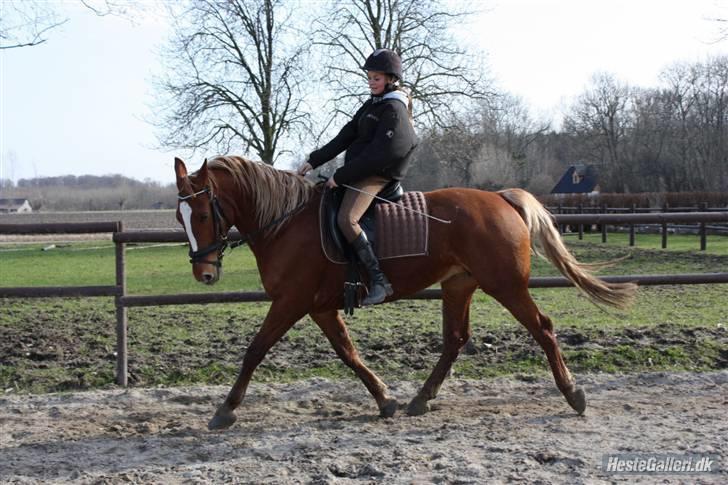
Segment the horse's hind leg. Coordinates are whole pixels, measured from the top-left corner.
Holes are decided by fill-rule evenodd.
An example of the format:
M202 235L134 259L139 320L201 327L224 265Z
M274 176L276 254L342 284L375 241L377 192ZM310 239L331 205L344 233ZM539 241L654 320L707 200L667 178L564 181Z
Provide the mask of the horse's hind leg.
M418 393L408 405L407 414L412 415L421 415L428 411L428 401L435 398L446 376L463 347L470 338L469 310L472 296L478 285L474 278L467 274L461 274L452 277L442 283L443 343L443 351L433 371Z
M346 365L355 371L376 401L382 417L392 417L397 409L397 401L386 394L386 385L370 370L362 362L349 334L344 322L337 310L323 312L310 315L327 337L337 354Z
M565 397L570 406L580 414L584 413L586 406L586 398L583 390L575 386L575 381L566 365L554 332L551 320L539 310L529 294L528 290L525 286L518 291L492 295L513 314L515 318L525 326L544 351L548 360L557 386Z

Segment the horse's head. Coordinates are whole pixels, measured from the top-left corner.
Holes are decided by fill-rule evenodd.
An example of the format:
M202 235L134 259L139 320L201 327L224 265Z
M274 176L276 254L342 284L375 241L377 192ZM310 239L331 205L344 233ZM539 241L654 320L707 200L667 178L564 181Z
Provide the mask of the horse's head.
M187 168L181 159L175 157L175 168L178 191L177 219L183 226L186 232L190 247L189 253L195 279L206 284L213 284L218 281L222 273L222 254L227 245L226 235L229 228L223 218L219 204L213 192L214 188L208 170L206 160L197 172L188 175Z

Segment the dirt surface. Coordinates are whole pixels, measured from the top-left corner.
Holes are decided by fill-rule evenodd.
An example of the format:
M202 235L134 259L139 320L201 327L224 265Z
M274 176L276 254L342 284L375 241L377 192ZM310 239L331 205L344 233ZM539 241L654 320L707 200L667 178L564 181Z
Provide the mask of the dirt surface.
M375 405L359 382L313 379L287 384L252 384L235 426L224 432L207 432L206 422L225 395L227 386L114 390L45 395L7 396L0 398L0 482L8 483L177 483L220 482L243 483L421 483L549 482L654 481L705 483L726 483L728 458L728 370L712 373L660 373L625 375L589 375L579 378L590 400L586 415L580 418L571 411L550 380L495 379L475 381L447 380L430 413L420 417L407 417L401 408L393 419L378 419ZM639 453L716 454L723 470L716 474L676 475L608 475L600 468L603 453ZM389 387L404 404L416 391L416 383L400 382Z
M115 350L114 306L109 302L100 308L94 301L49 301L40 312L27 313L28 304L18 300L5 301L0 326L0 394L11 387L14 392L78 391L106 385L114 380ZM199 383L226 384L238 370L245 350L258 329L267 304L241 313L223 313L208 320L204 313L184 307L133 309L129 334L129 383L136 387ZM699 327L663 323L655 327L595 328L558 328L558 337L570 368L576 375L599 371L690 370L695 371L728 370L728 330L722 325ZM384 336L380 326L354 320L349 322L350 331L366 364L388 381L424 379L434 366L442 351L442 332L439 320L394 318L388 322ZM548 372L548 364L542 350L520 325L513 323L473 327L473 336L455 365L455 377L477 378L516 373ZM272 381L315 376L348 378L353 375L341 362L313 322L299 323L272 348L256 372L255 379ZM438 315L439 302L404 302L392 303L387 312L418 309L421 315Z

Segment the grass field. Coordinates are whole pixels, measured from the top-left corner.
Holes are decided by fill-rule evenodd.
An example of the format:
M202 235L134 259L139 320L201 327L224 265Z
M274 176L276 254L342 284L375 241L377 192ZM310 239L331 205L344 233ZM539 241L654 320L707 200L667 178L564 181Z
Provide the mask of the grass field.
M712 369L728 367L728 284L643 287L634 308L624 312L598 310L572 289L533 289L534 299L554 322L568 362L574 372L597 371L613 372L652 369ZM0 391L35 392L109 386L114 381L114 306L110 298L83 299L0 299ZM133 308L129 310L130 379L133 385L165 385L198 382L229 383L234 378L245 348L266 313L267 303ZM352 334L366 362L386 380L424 377L436 361L441 347L440 304L436 301L403 301L359 311L348 322ZM670 235L668 250L660 250L660 235L638 235L636 248L628 248L626 235L610 234L607 245L600 242L600 235L590 235L583 241L567 235L568 245L581 261L607 260L631 254L630 258L606 270L602 274L656 274L728 271L728 238L709 237L707 252L698 251L698 237ZM114 247L109 242L74 243L43 252L40 245L0 245L0 286L102 285L114 282ZM485 295L477 294L471 312L473 343L455 365L456 375L475 378L506 373L527 374L549 372L540 348L507 312ZM184 246L130 246L127 253L128 290L132 294L164 294L189 292L259 290L261 285L251 252L243 247L226 255L224 279L212 288L194 282ZM349 369L341 364L318 329L307 318L298 323L271 352L256 375L256 379L283 380L312 376L353 377ZM555 270L545 262L534 260L534 275L556 275Z
M96 241L73 243L58 243L54 249L43 251L51 243L35 244L0 244L0 286L45 286L114 284L114 260L115 250L112 242ZM604 274L636 274L728 271L728 266L722 257L728 257L728 237L713 236L709 238L706 251L698 251L699 241L696 236L671 235L668 249L660 249L661 240L659 235L640 235L636 241L636 247L629 248L626 234L609 234L608 243L602 244L600 234L587 234L582 242L574 234L566 235L566 241L578 257L585 261L605 260L632 254L634 257L604 271ZM186 245L127 245L127 286L130 294L163 294L189 292L259 290L261 286L254 259L246 246L226 253L223 279L213 287L200 286L191 277ZM547 262L534 257L533 276L558 275L557 271Z
M192 278L187 245L128 245L126 256L128 293L133 294L163 294L189 292L249 290L262 288L252 253L246 248L239 248L225 254L224 278L214 287L201 285ZM15 245L0 253L0 263L3 269L1 286L45 286L104 285L115 284L115 249L113 243L96 242L92 243L71 243L59 244L57 248L47 251L41 250L44 245Z

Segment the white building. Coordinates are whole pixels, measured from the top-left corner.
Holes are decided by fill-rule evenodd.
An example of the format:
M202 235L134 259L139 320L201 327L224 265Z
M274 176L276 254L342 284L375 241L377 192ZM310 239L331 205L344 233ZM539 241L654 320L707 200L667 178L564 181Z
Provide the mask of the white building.
M29 213L33 210L28 200L21 198L0 198L0 213Z

